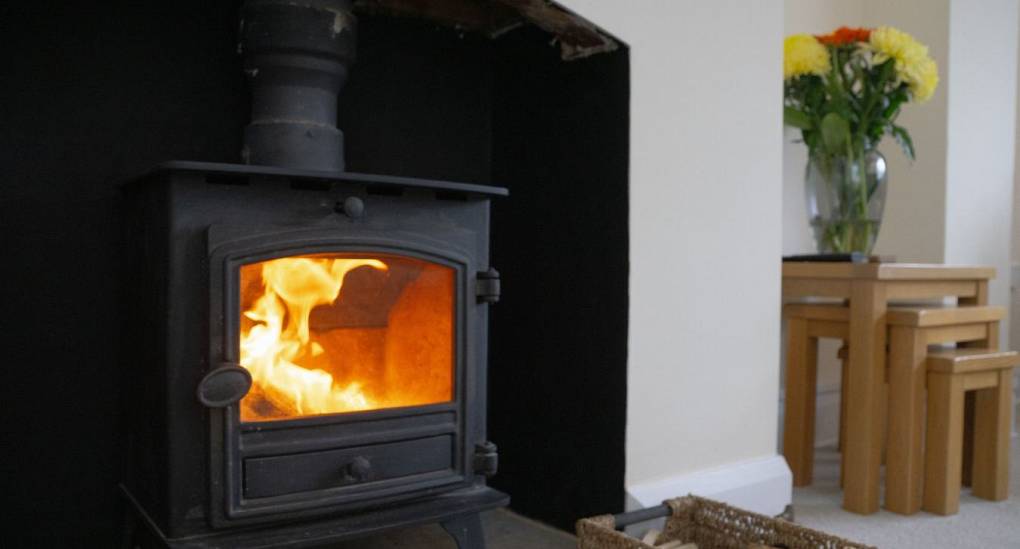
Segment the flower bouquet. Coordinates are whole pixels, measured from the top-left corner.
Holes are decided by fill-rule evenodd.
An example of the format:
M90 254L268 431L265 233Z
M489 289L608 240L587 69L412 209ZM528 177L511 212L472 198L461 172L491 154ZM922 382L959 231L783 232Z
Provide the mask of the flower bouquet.
M784 44L784 123L799 129L809 153L806 182L809 215L819 253L870 252L878 235L884 204L886 172L885 160L877 150L878 144L885 135L893 136L909 158L914 159L914 147L909 132L895 123L902 106L909 102L924 102L932 96L938 84L938 71L925 46L906 33L891 27L871 29L842 27L827 35L794 34L786 38Z

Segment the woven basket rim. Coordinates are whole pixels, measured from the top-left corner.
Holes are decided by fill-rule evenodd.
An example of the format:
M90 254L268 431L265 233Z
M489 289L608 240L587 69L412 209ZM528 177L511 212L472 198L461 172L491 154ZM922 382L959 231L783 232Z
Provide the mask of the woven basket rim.
M688 541L692 535L698 543L707 540L706 547L743 547L756 543L785 545L792 547L836 549L876 549L871 546L856 542L780 519L741 509L725 503L691 494L663 501L672 511L658 542L680 539ZM654 547L615 529L616 525L613 515L606 514L579 519L576 524L579 549L654 549Z

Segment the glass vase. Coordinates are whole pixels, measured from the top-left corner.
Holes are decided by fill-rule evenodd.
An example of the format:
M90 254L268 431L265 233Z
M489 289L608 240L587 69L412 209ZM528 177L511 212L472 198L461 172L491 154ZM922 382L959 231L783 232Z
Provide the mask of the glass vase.
M854 157L844 156L810 155L806 172L805 185L809 222L812 228L818 253L844 253L859 252L870 255L879 232L885 203L886 189L886 160L877 150L869 149Z

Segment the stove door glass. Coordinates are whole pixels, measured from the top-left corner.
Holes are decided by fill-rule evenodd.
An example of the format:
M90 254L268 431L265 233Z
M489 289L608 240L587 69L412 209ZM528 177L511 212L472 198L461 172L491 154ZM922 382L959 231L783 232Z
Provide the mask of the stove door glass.
M252 388L240 403L241 421L254 422L450 402L454 396L455 268L409 257L381 254L342 254L292 256L243 265L240 270L240 362L253 376Z

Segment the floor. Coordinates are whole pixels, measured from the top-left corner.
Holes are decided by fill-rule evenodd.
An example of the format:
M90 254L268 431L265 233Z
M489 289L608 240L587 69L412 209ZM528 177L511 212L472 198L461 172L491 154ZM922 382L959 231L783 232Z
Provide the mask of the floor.
M506 510L495 510L483 514L483 521L487 542L487 549L576 549L576 542L574 536ZM437 524L391 532L377 537L355 540L330 547L330 549L458 549L451 539Z
M832 448L819 449L816 454L815 481L812 486L794 489L794 506L797 523L881 548L910 549L929 549L939 547L997 549L1020 548L1020 439L1015 439L1011 454L1010 500L1002 502L990 502L973 497L966 490L961 494L960 513L954 516L942 517L922 512L908 517L884 511L866 517L843 511L840 505L842 494L838 486L838 453ZM577 541L572 535L526 518L507 510L497 510L482 514L489 549L574 549ZM437 524L391 532L380 536L352 541L329 547L331 549L456 549L455 544Z
M801 524L852 540L884 548L909 549L926 549L938 547L995 549L1002 548L1020 548L1020 439L1014 439L1011 457L1010 499L1003 502L991 502L973 497L966 489L961 495L960 512L956 516L942 517L922 512L908 517L885 511L866 517L843 511L840 506L841 494L838 485L838 453L833 449L821 449L816 453L815 482L809 487L795 489L793 498L796 521Z

